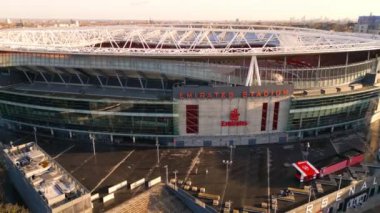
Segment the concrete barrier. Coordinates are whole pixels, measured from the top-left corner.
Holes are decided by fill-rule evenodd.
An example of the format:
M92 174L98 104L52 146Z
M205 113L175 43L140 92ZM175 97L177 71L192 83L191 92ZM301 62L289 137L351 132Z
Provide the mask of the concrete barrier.
M161 176L158 177L153 179L148 182L148 186L149 188L161 182Z
M103 197L103 203L107 203L106 202L111 200L114 199L114 194L112 193L110 194L109 194Z
M267 213L267 209L263 208L261 208L250 206L243 206L243 212L252 212L263 213Z
M268 203L266 202L261 202L261 208L267 209L268 207Z
M323 190L322 184L318 183L316 183L317 192L320 193L324 193L324 188Z
M288 190L292 191L293 193L307 195L309 194L309 189L306 188L302 189L290 187L288 187Z
M112 193L123 187L127 185L127 181L124 181L120 183L108 188L108 193Z
M133 189L138 187L139 186L143 185L145 182L145 178L143 178L135 182L130 184L130 189L133 190Z
M289 202L295 202L295 196L293 195L288 195L290 196L282 197L278 197L277 200L279 200Z
M91 195L91 201L93 201L100 198L99 193L95 193L97 194Z
M166 185L169 190L177 196L180 200L184 202L184 204L194 212L201 213L217 213L218 211L211 207L210 207L200 200L192 196L185 191L179 188L175 189L174 185L173 184L170 184Z
M206 208L206 204L202 201L198 199L195 198L195 203L200 206L204 208Z
M198 193L198 197L200 198L212 200L218 200L218 201L220 200L220 196L218 195L212 194L202 193Z

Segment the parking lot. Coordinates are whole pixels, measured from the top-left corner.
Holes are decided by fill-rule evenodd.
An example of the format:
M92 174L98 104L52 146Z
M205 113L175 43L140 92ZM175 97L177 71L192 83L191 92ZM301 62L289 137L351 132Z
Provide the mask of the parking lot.
M304 188L294 176L296 171L290 164L300 160L315 161L326 158L351 147L367 151L366 157L368 161L372 160L377 147L364 141L370 142L376 140L363 133L356 133L347 135L340 135L339 139L332 137L310 141L311 146L308 153L305 152L305 141L295 143L264 145L251 147L191 148L183 148L159 149L159 164L158 164L156 148L146 148L127 146L116 146L108 144L96 143L96 155L93 154L92 144L87 142L71 141L61 141L49 138L38 138L38 144L49 154L53 157L69 172L93 193L99 193L101 197L107 194L107 188L125 180L132 183L143 178L148 181L161 175L163 182L166 177L165 165L168 166L169 179L173 179L175 170L178 180L191 181L193 186L204 187L207 193L219 195L221 204L231 200L233 209L240 209L245 206L261 207L261 203L267 202L270 195L276 195L283 189L289 187ZM108 210L145 191L145 186L141 186L131 190L127 186L115 192L115 199L104 204L99 200L94 202L95 212L102 212ZM297 195L294 202L278 201L278 207L281 212L308 201L308 195ZM13 140L19 143L30 141L34 138L29 135L2 133L2 141ZM325 193L334 190L335 186L325 186ZM228 165L229 173L227 178L227 166L224 162L232 160L232 164ZM323 195L314 193L311 199ZM343 180L342 185L348 184ZM216 206L218 210L223 206ZM195 192L189 192L195 196Z

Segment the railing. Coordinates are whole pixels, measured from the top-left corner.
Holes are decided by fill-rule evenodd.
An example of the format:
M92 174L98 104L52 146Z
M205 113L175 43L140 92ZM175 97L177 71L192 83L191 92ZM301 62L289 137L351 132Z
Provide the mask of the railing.
M166 185L169 190L177 196L180 200L184 202L184 204L194 212L207 213L217 213L218 211L208 206L204 203L196 198L192 196L182 189L172 185L172 184L169 183Z
M195 62L141 58L114 56L82 55L47 54L29 53L6 53L0 55L0 67L19 66L49 66L67 68L100 69L106 70L108 75L117 75L110 70L129 70L163 74L175 76L199 79L210 81L222 82L230 84L243 85L247 76L248 68L240 66ZM295 89L304 89L337 86L351 83L359 80L372 70L377 62L376 58L366 61L345 65L325 67L303 68L259 67L261 75L261 79L263 83L289 83L293 84Z
M347 65L315 68L282 69L278 68L260 67L261 79L263 83L271 83L280 82L293 84L295 89L301 89L318 88L336 86L348 84L359 80L372 71L372 69L376 63L376 59L373 59L362 62Z
M107 56L81 55L44 54L30 53L6 53L4 54L0 54L0 67L21 66L49 66L67 68L103 69L110 70L130 70L164 74L212 81L227 82L233 84L243 84L245 78L245 74L236 75L236 71L240 72L240 66L226 65L221 65L209 63L191 62L169 60L149 59L142 59L130 57L123 57L117 56L111 57Z

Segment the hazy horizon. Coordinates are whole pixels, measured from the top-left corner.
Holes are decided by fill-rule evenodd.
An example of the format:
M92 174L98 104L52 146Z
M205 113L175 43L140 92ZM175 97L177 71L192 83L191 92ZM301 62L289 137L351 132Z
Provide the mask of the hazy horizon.
M273 20L282 21L287 21L292 18L297 19L325 19L346 19L355 20L361 15L368 15L372 12L373 15L380 15L380 1L370 0L354 1L332 0L322 0L310 2L301 0L290 0L286 1L274 0L205 0L180 1L168 0L111 0L107 1L89 0L71 0L59 1L52 3L52 0L30 0L26 1L22 0L0 0L0 17L5 18L38 19L64 19L129 20L181 20L185 21L196 20L226 20L269 21Z

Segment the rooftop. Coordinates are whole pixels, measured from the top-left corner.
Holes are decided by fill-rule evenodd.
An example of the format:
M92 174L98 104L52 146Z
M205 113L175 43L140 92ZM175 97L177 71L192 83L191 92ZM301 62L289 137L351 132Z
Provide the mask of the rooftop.
M73 177L51 159L45 152L32 142L12 147L3 150L6 156L13 164L17 168L40 195L47 205L52 209L54 209L84 195L89 193L87 189L83 186Z
M82 54L119 55L144 56L213 56L266 55L316 53L339 52L380 49L380 37L375 35L368 35L348 33L343 33L301 28L257 25L199 24L162 23L154 25L150 24L139 25L96 26L68 28L36 28L6 29L0 31L0 50L5 51L57 52L61 53Z

